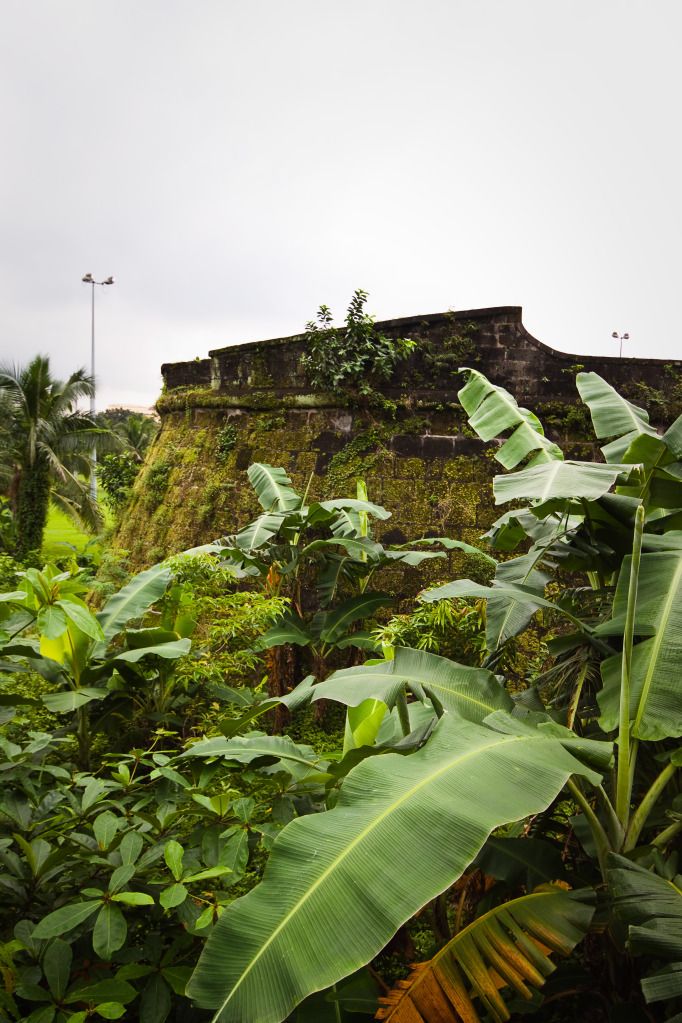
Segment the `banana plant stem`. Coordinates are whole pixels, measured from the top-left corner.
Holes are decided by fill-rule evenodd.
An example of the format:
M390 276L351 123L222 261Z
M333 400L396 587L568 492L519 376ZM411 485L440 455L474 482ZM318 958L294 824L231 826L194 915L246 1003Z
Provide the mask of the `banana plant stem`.
M578 785L573 779L568 779L567 787L582 810L592 833L597 849L597 855L603 878L606 879L606 864L607 856L611 849L608 837L602 825L589 802Z
M632 669L632 657L639 571L644 521L644 509L641 504L636 511L631 562L623 646L621 677L616 794L616 812L623 828L627 831L630 811L631 782L630 715L630 688Z
M411 730L407 701L404 689L398 694L396 701L397 710L402 732L404 736L409 735Z
M676 773L677 767L669 762L660 772L644 796L639 806L633 815L627 830L623 849L626 853L635 847L648 818L654 806L667 784Z

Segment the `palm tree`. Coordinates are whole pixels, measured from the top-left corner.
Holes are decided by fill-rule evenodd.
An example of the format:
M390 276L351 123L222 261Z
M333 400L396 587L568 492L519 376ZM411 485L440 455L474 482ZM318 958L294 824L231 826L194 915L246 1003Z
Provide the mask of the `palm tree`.
M55 380L50 371L49 356L36 356L27 366L0 366L0 431L2 444L1 469L4 487L15 516L17 531L17 558L22 559L31 551L40 550L51 500L83 525L93 529L101 528L102 521L97 503L91 498L87 483L92 471L92 450L96 440L99 447L109 433L98 427L88 415L78 410L78 401L94 394L94 382L81 368L64 381Z

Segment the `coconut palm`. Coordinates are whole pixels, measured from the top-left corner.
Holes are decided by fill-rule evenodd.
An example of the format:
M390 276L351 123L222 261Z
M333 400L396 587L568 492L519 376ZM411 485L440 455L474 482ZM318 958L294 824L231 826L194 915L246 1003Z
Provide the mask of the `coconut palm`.
M17 531L17 557L23 558L31 551L40 549L51 500L81 524L92 529L100 528L102 522L97 503L90 495L87 483L92 471L92 450L96 440L98 447L112 435L97 426L88 415L78 410L78 401L94 394L94 382L83 369L76 370L65 382L55 379L50 371L49 357L37 356L25 366L0 366L0 432L2 436L2 482L15 516Z

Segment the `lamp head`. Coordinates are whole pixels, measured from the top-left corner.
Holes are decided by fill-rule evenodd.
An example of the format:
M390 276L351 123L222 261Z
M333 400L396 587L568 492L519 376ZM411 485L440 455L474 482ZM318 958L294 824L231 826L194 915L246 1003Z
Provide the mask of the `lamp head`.
M629 340L629 333L625 333L623 336L624 341L625 340Z
M611 336L615 339L618 339L619 335L618 335L617 331L613 331Z
M91 273L87 273L82 277L82 281L86 283L94 283L93 278Z
M113 276L110 276L104 280L102 284L108 285L112 285L116 282Z

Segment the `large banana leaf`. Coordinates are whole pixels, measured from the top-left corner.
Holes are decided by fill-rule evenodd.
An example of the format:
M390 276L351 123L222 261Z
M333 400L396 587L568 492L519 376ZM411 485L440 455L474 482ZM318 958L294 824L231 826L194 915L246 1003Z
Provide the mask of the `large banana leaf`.
M166 564L157 564L133 577L126 585L108 599L101 611L96 615L101 626L106 640L110 641L130 621L140 618L164 593L171 578L172 571Z
M490 596L487 601L486 618L486 643L488 650L492 651L503 645L509 638L517 635L527 626L538 607L533 601L523 600L514 600L507 597ZM494 586L521 585L535 591L538 596L544 597L545 586L549 580L549 576L540 571L539 566L545 551L533 549L525 555L497 565Z
M628 924L628 945L633 954L646 954L660 960L670 960L672 965L642 979L642 988L647 1002L666 1000L682 996L682 876L678 875L674 880L667 880L624 857L612 854L609 858L608 881L612 904L616 914Z
M496 477L492 483L496 503L500 504L515 500L531 500L544 501L555 499L575 499L596 500L608 492L623 472L630 472L632 465L609 465L593 462L553 461L545 464L535 464L516 473Z
M283 468L270 466L264 463L254 463L247 469L247 474L262 507L268 512L287 512L299 508L302 500L292 487L292 482Z
M567 956L586 933L594 912L594 894L590 891L570 892L559 886L547 884L526 895L496 907L475 920L444 946L431 961L417 965L408 979L400 982L385 999L376 1017L386 1023L446 1023L446 1021L472 1023L489 1016L496 1023L509 1020L510 1014L501 991L506 990L528 1000L544 985L546 977L556 968L547 953Z
M596 373L579 373L576 377L576 385L582 399L589 407L596 436L600 439L609 438L619 438L614 442L605 446L602 450L608 462L618 461L636 438L643 433L656 438L656 431L649 423L649 417L647 412L629 402Z
M633 650L630 684L630 712L632 737L645 740L658 740L682 735L682 711L680 707L680 665L682 658L682 551L661 551L641 555L634 631L635 635L651 637L637 643ZM618 727L622 657L620 653L603 661L601 666L603 687L598 696L601 713L600 725L607 732ZM627 603L631 561L629 556L624 562L619 577L614 598L612 619L598 630L603 635L623 634Z
M513 396L503 388L494 385L479 371L463 367L460 372L468 374L466 384L458 393L458 397L469 418L469 424L483 441L489 441L508 430L514 431L495 454L495 458L506 468L513 468L531 453L535 453L529 464L538 464L544 462L563 459L563 454L558 446L545 437L542 425L536 416L527 409L519 407Z
M214 1009L219 1023L280 1023L305 996L330 986L371 960L405 921L457 879L498 825L544 811L575 771L595 778L554 740L536 734L510 736L445 716L426 745L411 756L389 754L364 760L347 776L334 809L293 820L278 836L261 884L226 908L210 936L186 991L201 1007Z
M473 668L425 651L398 647L393 659L337 671L313 689L313 700L330 699L351 706L357 706L367 699L379 700L389 707L394 706L398 695L407 687L420 699L433 698L447 711L471 721L479 723L496 710L510 711L513 707L513 701L491 672L481 668Z

